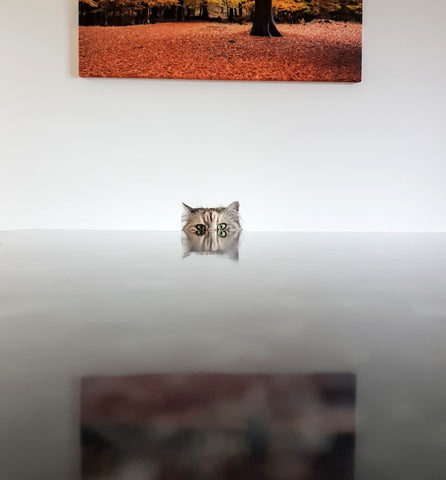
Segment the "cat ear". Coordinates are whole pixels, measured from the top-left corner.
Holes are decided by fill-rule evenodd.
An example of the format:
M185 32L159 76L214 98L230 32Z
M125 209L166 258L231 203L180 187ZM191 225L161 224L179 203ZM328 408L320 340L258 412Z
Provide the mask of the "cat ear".
M238 212L239 210L239 203L238 201L234 201L229 205L225 208L229 210L234 210Z
M189 214L191 214L195 212L196 210L193 208L189 206L182 202L182 204L186 213Z

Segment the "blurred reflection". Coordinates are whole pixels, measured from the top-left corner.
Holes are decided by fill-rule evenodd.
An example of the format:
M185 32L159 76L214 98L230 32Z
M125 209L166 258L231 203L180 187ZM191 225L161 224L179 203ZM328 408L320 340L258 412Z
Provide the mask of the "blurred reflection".
M193 253L196 253L202 255L224 255L238 262L239 256L238 246L239 248L240 231L209 231L199 232L186 232L182 239L183 249L183 258L187 257Z
M355 424L355 376L347 374L307 375L235 375L189 374L185 375L152 375L132 377L89 377L82 382L81 403L82 478L112 480L312 480L353 479Z

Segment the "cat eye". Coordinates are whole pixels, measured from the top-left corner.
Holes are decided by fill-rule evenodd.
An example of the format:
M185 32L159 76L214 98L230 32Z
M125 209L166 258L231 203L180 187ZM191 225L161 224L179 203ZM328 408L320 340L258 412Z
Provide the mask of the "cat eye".
M226 232L223 230L218 230L217 234L218 234L219 237L226 237Z
M206 230L206 226L203 224L197 224L196 227L196 231L197 235L201 235L205 234Z
M224 223L220 223L220 225L219 223L217 227L219 231L224 230L225 230L227 225Z

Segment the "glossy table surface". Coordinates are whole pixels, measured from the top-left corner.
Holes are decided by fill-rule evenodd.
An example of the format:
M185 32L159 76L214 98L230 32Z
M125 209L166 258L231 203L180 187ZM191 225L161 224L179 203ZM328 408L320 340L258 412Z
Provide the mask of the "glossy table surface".
M446 469L446 234L303 233L245 232L239 237L191 239L179 232L17 231L0 233L0 478L11 480L70 480L79 478L79 380L86 375L127 375L157 373L353 373L357 377L355 479L360 480L402 479L406 480L443 479Z

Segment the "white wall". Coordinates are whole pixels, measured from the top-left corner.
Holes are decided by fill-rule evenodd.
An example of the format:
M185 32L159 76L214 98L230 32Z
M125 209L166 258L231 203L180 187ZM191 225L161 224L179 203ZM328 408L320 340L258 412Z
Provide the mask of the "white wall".
M211 205L240 200L246 230L343 230L446 231L446 226L445 55L445 33L446 3L442 0L366 0L364 32L364 67L362 84L259 83L109 79L81 79L76 76L77 0L31 0L2 2L0 97L0 229L51 228L178 229L180 212L179 202Z

